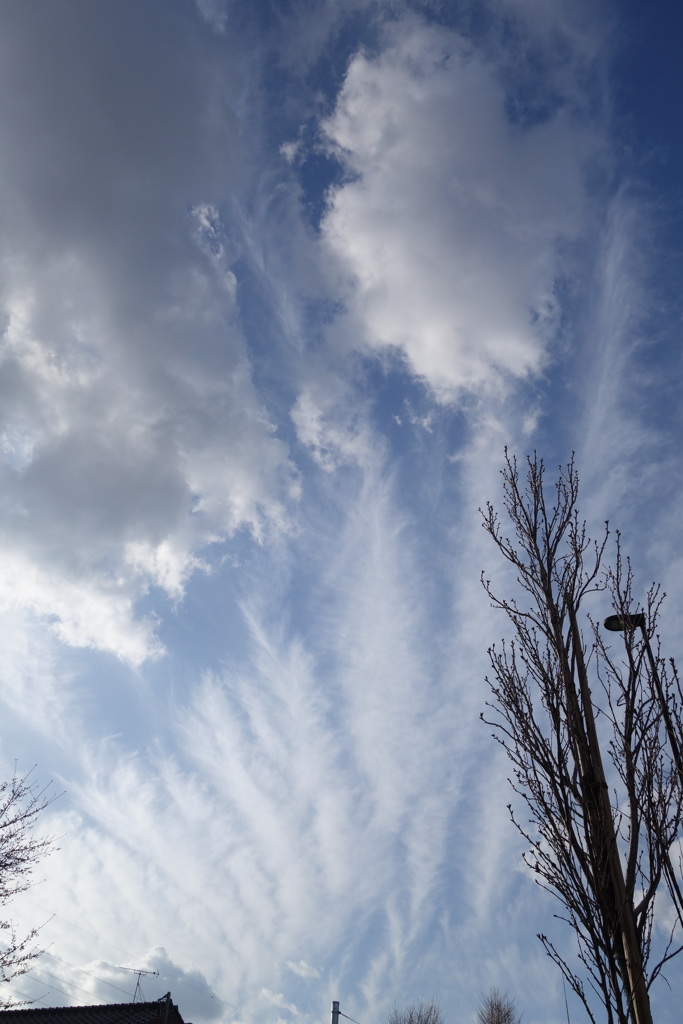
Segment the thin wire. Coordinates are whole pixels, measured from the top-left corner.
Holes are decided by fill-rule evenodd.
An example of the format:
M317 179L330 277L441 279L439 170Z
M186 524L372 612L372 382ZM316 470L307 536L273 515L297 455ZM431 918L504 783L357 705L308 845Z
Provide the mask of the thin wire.
M71 980L62 978L48 971L43 967L36 966L29 968L30 975L36 972L44 974L65 984L72 990L71 993L66 992L53 984L52 989L59 992L69 998L74 990L84 993L92 998L96 994L77 985ZM73 970L83 973L97 981L100 984L109 986L126 995L130 1001L130 992L121 988L55 955L45 949L40 951L39 956L46 955L69 967ZM52 990L48 987L48 993ZM110 1005L116 1005L110 1002Z
M45 950L43 953L48 956L72 968L72 969L83 973L97 981L129 996L130 996L129 990L124 989L89 972Z
M80 987L70 980L62 978L48 971L44 967L30 966L29 972L32 976L36 972L46 975L51 978L55 979L68 986L73 991L67 992L52 983L51 988L48 983L43 982L42 984L48 984L48 991L44 995L48 994L53 990L57 991L69 998L72 994L74 990L84 993L92 998L93 993ZM44 950L42 952L61 962L75 970L82 970ZM103 984L109 984L109 983L93 975L88 975L95 980ZM30 997L16 989L15 990L20 994L33 1001L33 997ZM82 973L88 974L88 972L82 971ZM120 988L119 991L125 991ZM115 988L118 986L111 986Z
M14 987L12 995L16 994L20 996L24 999L30 1002L44 1002L44 998L50 994L51 990L50 988L47 988L46 992L39 996L32 996L19 990Z
M51 989L48 991L55 991L59 992L64 995L67 999L71 998L71 994L68 992L66 992L62 989L61 989L57 986L52 985ZM45 984L44 981L43 984Z
M52 911L52 917L55 917L84 934L96 939L111 948L123 953L128 957L133 958L133 954L126 950L111 943L107 940L104 940L99 934L89 931L60 915ZM46 913L50 913L50 911L30 900L24 894L18 894L16 898L24 900L32 906Z
M344 1017L350 1021L352 1021L352 1024L360 1024L352 1018L345 1014L341 1011L338 1011L340 1016Z
M47 971L43 968L37 967L31 967L31 975L35 972L43 974L63 983L64 983L64 979ZM93 993L78 986L71 982L67 982L67 985L74 990L82 992L91 997L93 996Z

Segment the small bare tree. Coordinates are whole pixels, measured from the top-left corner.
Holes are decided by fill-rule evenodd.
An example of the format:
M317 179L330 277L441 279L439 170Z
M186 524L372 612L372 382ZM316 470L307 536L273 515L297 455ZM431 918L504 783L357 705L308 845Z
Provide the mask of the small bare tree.
M490 503L483 512L483 525L513 570L521 590L519 598L497 597L485 576L481 579L494 607L504 610L513 626L513 640L488 650L493 674L489 681L493 697L484 718L512 762L511 784L527 809L523 821L509 804L511 818L529 846L525 858L540 884L558 898L564 909L558 916L575 930L581 967L574 969L545 934L538 937L594 1021L594 994L605 1007L608 1024L651 1024L648 989L671 958L680 953L683 924L679 855L683 808L683 781L673 758L669 735L683 736L682 699L675 667L662 661L657 644L651 661L645 654L656 631L662 596L656 585L649 590L642 610L643 634L626 627L615 653L592 621L586 641L578 623L581 606L589 592L601 590L624 626L635 621L631 570L618 545L613 568L603 565L609 529L597 543L590 540L577 511L578 478L573 459L560 474L551 497L544 491L544 465L536 456L527 459L526 474L521 479L516 459L505 453L503 504L511 527L510 536L503 529L498 515ZM656 901L668 901L672 925L664 942L652 941ZM598 726L606 741L606 768L598 741ZM592 670L597 701L589 688L588 668Z
M477 1010L477 1024L521 1024L521 1017L514 999L506 993L502 993L494 986L481 1000Z
M5 906L13 897L29 888L31 872L38 860L47 853L53 843L50 837L36 837L33 831L36 820L53 799L34 784L29 774L22 776L15 772L11 779L0 784L0 905ZM32 962L40 953L34 942L37 933L35 929L22 936L18 935L11 922L3 919L0 924L3 935L3 946L0 950L0 981L5 982L28 971ZM16 1005L12 1000L0 1001L0 1008Z
M428 999L403 1007L394 1006L388 1017L387 1024L443 1024L443 1017L440 1004L436 999Z

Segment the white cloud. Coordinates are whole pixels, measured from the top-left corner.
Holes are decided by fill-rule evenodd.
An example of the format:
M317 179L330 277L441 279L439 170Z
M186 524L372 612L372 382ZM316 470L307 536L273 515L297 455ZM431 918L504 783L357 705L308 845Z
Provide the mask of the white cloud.
M280 147L280 152L289 164L293 164L297 158L300 147L300 142L298 141L291 141L283 143Z
M163 946L155 946L128 963L121 949L116 962L100 959L89 960L79 964L72 964L53 951L45 950L32 968L30 981L39 986L46 986L49 992L41 994L41 1002L64 1006L66 995L69 1005L80 1005L119 1002L133 1002L134 995L138 1001L158 999L169 990L174 1001L181 1004L181 1012L185 1018L195 1017L209 1021L223 1016L223 1007L199 969L187 970L172 962Z
M555 292L559 241L577 238L585 222L584 162L595 150L595 138L564 109L532 127L513 123L505 113L506 94L495 69L456 34L405 19L392 29L387 46L377 58L359 54L351 63L335 111L323 125L331 146L345 167L350 180L332 192L323 225L324 239L336 262L337 281L347 312L336 332L376 349L399 352L413 372L428 382L440 400L450 400L464 389L498 388L507 375L518 378L538 371L547 361L547 346L559 327L559 304Z
M329 389L321 388L318 382L304 387L293 406L291 414L299 442L305 447L318 466L327 473L331 473L344 463L359 463L366 466L376 461L376 452L372 450L379 445L378 438L371 437L362 415L362 403L339 388Z
M231 0L196 0L197 8L201 16L212 29L220 35L225 33L231 5Z
M265 987L261 991L261 996L263 1000L267 1005L277 1007L286 1011L291 1014L297 1012L297 1008L294 1004L288 1003L282 993L275 993Z
M4 498L0 535L0 601L20 603L40 616L66 644L104 649L135 663L160 653L153 620L139 618L136 605L152 586L178 601L191 574L205 566L202 549L244 527L260 535L269 524L283 525L287 501L297 492L295 476L254 385L236 306L235 287L215 199L230 186L232 167L242 159L233 146L232 72L207 62L200 76L186 74L189 42L183 23L161 6L150 5L129 33L126 18L67 3L75 19L44 7L36 18L14 3L3 9L0 132L3 210L0 220L0 401L0 481ZM221 123L212 114L218 102L223 110Z
M26 555L21 549L13 551L9 545L17 543L18 537L10 537L4 550L0 551L0 609L6 614L17 607L26 609L38 617L60 641L68 645L109 651L134 664L161 654L162 648L155 636L153 620L135 615L134 590L124 579L93 579L82 573L73 573L61 566L40 565L40 560Z
M296 962L289 960L286 962L286 966L291 972L300 977L305 978L316 978L320 977L320 970L312 966L303 960Z

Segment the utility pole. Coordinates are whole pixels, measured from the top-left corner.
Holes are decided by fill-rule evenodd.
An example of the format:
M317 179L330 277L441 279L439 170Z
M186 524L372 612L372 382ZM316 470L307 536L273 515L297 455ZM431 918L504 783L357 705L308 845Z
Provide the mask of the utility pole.
M339 1018L340 1014L339 1005L339 1001L333 1001L332 1005L331 1024L339 1024Z

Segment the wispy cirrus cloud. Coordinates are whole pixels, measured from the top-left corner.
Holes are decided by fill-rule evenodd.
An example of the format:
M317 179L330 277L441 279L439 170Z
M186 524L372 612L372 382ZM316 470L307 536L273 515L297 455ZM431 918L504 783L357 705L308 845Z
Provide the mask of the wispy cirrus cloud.
M201 971L218 996L229 1001L242 992L245 1006L259 1014L255 994L281 972L278 993L306 1016L317 992L301 989L302 978L323 986L334 976L377 1011L420 945L440 941L430 933L440 908L459 793L469 770L462 746L471 731L455 688L442 684L449 667L442 663L427 620L432 598L418 562L419 541L380 459L368 468L352 515L344 512L341 532L302 534L298 543L318 549L315 570L318 608L305 635L291 633L286 610L294 582L284 561L279 581L269 559L270 598L255 578L253 595L242 604L251 639L248 660L208 675L179 702L170 719L174 737L128 754L116 736L97 745L80 736L81 757L71 774L70 799L79 812L65 815L59 826L70 838L60 854L59 877L73 865L73 882L61 888L46 882L40 896L59 914L112 937L124 934L127 920L141 900L147 909L129 954L142 956L163 937L170 960ZM85 966L83 941L75 939L64 958ZM118 901L107 895L122 888Z

